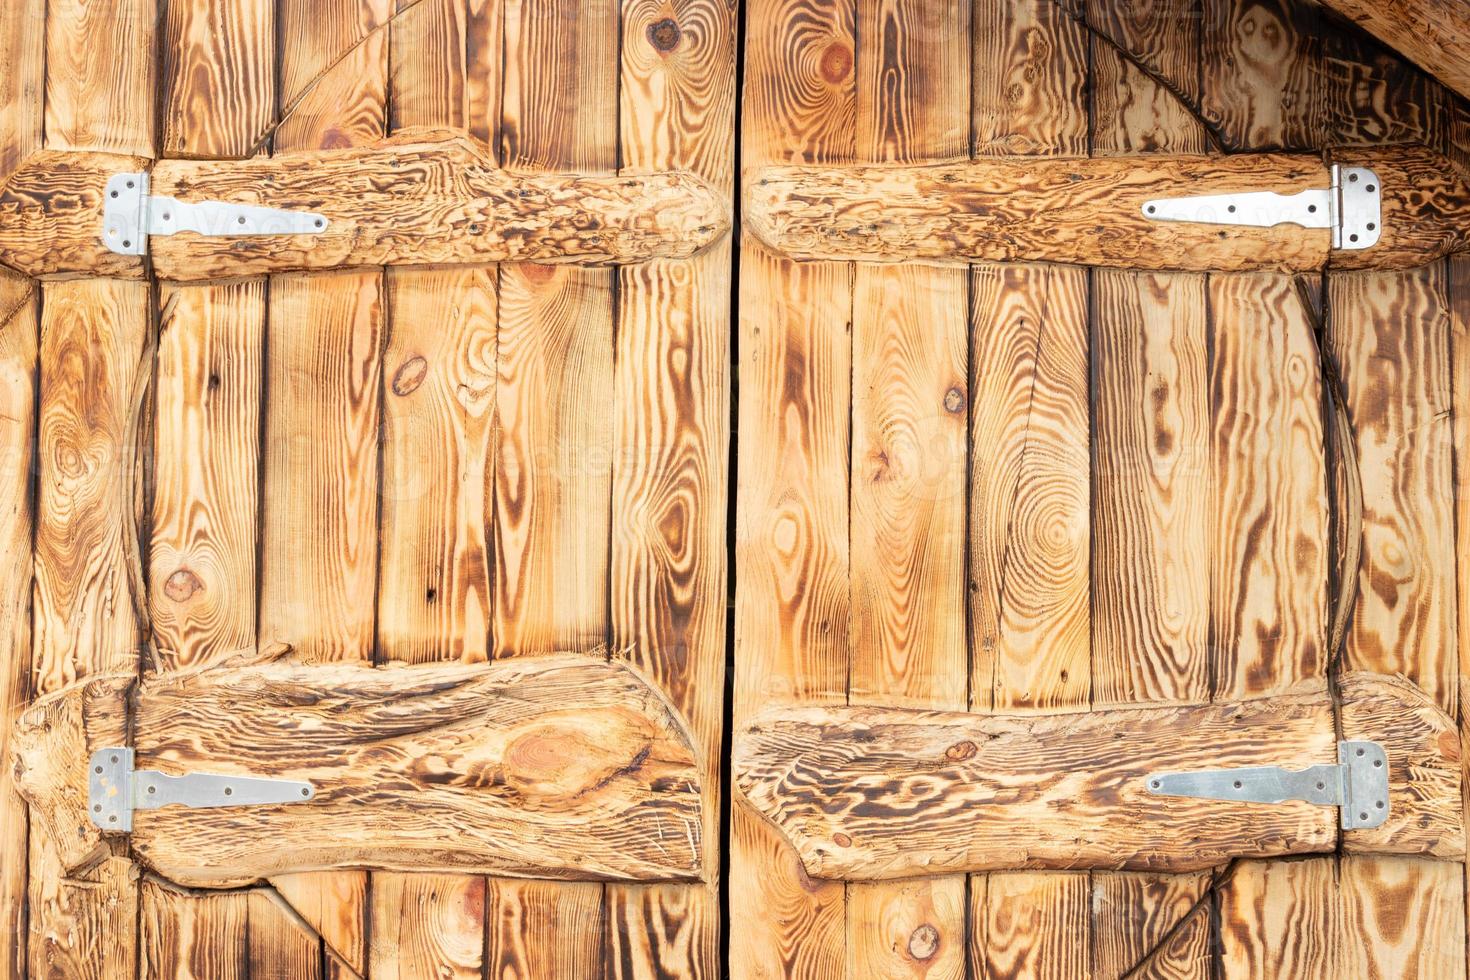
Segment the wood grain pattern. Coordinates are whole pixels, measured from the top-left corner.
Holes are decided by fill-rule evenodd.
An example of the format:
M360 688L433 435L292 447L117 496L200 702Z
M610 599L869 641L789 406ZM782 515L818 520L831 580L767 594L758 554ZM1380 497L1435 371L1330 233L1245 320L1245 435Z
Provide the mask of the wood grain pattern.
M966 638L964 549L966 514L968 380L967 279L962 269L858 266L852 275L852 430L849 502L851 654L847 687L850 704L907 704L964 709L969 668ZM858 0L856 22L856 155L862 161L910 164L964 154L969 144L970 8L958 1ZM847 916L849 973L855 977L963 976L966 922L965 878L952 876L924 881L849 886Z
M1454 586L1453 489L1447 304L1442 266L1423 275L1386 273L1330 276L1328 297L1333 309L1329 344L1340 366L1363 482L1362 561L1358 577L1358 598L1344 655L1349 667L1404 674L1450 711L1458 700Z
M150 516L149 609L154 651L158 669L175 669L255 647L260 420L266 283L259 279L207 286L167 287L160 293L161 315L158 377L154 411L154 489Z
M483 664L374 668L367 664L299 665L286 662L161 673L145 678L131 700L138 768L268 775L307 780L318 789L311 805L193 810L175 807L137 812L130 842L139 859L176 884L220 886L303 870L352 867L626 880L695 880L703 873L700 777L690 736L666 700L629 667L582 654ZM86 817L87 749L118 743L123 689L114 682L73 686L28 709L15 736L15 764L20 790L54 833L72 842L62 860L84 865L99 836Z
M625 650L667 692L688 722L701 749L707 790L705 840L716 841L723 762L727 573L726 534L729 460L731 311L731 248L723 242L688 261L660 260L619 270L614 402L615 412L610 590L614 650ZM732 194L738 6L728 0L640 0L622 5L619 89L620 162L625 171L686 168L715 183L722 195ZM712 860L705 888L609 886L606 893L610 973L616 977L671 976L712 978L721 974L718 864Z
M365 265L543 261L607 264L695 254L729 226L727 206L701 178L683 171L635 176L513 173L499 168L484 146L451 131L412 129L365 147L283 155L240 162L162 161L154 167L152 193L185 201L215 200L323 214L326 230L310 235L206 236L183 233L149 239L156 271L164 279L192 279Z
M1005 4L981 4L974 6L971 78L972 153L978 157L1019 156L1087 157L1089 149L1087 90L1088 78L1088 36L1085 29L1055 0L1019 0Z
M269 288L262 499L259 641L264 645L287 642L308 660L366 659L374 641L378 499L381 349L384 322L382 275L375 269L345 274L272 278ZM387 0L279 0L277 11L279 109L274 127L258 140L278 153L338 149L368 145L384 138L388 81ZM367 874L277 876L271 883L322 937L327 967L338 961L354 974L366 974Z
M34 685L38 694L55 690L78 678L100 672L131 669L136 663L138 624L134 606L132 578L136 568L137 497L133 491L141 460L137 431L150 369L147 362L149 290L145 284L114 281L57 282L44 288L40 354L39 489L36 534Z
M1316 859L1300 862L1247 861L1239 865L1219 894L1222 927L1220 935L1222 965L1230 972L1253 976L1335 976L1339 952L1334 948L1340 940L1340 900L1322 900L1335 894L1340 886L1334 860Z
M1211 875L1204 873L1172 875L1143 872L1093 872L1090 877L1091 940L1090 965L1093 980L1115 980L1127 976L1162 977L1186 978L1208 976L1210 930L1208 902L1200 903L1210 885ZM1195 918L1202 920L1203 929L1191 924ZM1177 929L1174 940L1169 940L1170 933Z
M319 936L306 925L299 914L275 890L257 889L248 893L248 953L249 975L253 980L316 980L323 975L323 961L328 957Z
M615 276L611 271L501 265L497 405L501 436L495 466L495 583L492 657L501 657L544 648L590 650L610 638L609 579L613 413L609 409L614 393ZM508 0L503 7L504 29L500 160L504 167L534 172L569 170L587 174L606 173L618 167L618 112L612 101L618 85L618 5L610 0L554 0L550 4ZM603 888L581 883L531 895L536 913L521 920L520 950L511 961L523 976L555 976L563 968L605 959ZM489 908L518 907L523 886L491 880ZM504 973L503 958L493 937L486 958L492 969Z
M31 597L33 573L32 536L36 518L33 480L36 440L40 293L33 283L8 276L0 277L0 345L0 502L0 592L0 759L9 759L12 724L31 697ZM26 893L27 887L28 813L10 778L0 780L0 903L0 925L14 940L0 960L0 978L19 980L25 976Z
M1106 34L1113 42L1096 35L1090 36L1091 144L1094 155L1105 156L1134 153L1203 153L1211 145L1209 132L1179 96L1187 90L1178 88L1179 80L1193 88L1187 77L1179 77L1178 65L1196 63L1198 56L1197 26L1192 15L1169 20L1166 15L1174 4L1118 6L1090 0L1094 7L1153 16L1158 29L1152 43L1158 47L1153 54L1125 35ZM1176 81L1172 86L1159 83L1157 66L1153 77L1122 54L1117 45L1144 64L1158 65L1161 57L1175 65Z
M412 125L463 129L496 151L499 147L499 123L501 99L501 53L503 42L503 5L489 0L427 0L416 4L400 0L389 31L389 60L391 72L388 103L390 132Z
M0 78L5 79L0 85L0 136L0 180L8 176L26 156L41 148L44 138L45 31L43 27L47 0L19 0L0 8Z
M276 277L270 284L266 368L267 408L265 422L259 633L262 646L289 645L297 657L310 661L359 660L373 650L373 601L377 562L377 490L380 352L384 305L378 275L353 272L322 278L310 275Z
M389 44L385 29L393 0L276 0L277 36L285 41L278 54L278 85L280 104L274 130L263 131L260 143L273 135L275 151L312 148L323 149L359 146L381 137L386 129Z
M1422 978L1458 976L1465 972L1466 948L1462 870L1453 864L1416 859L1355 856L1341 859L1337 882L1342 905L1342 934L1337 946L1341 958L1335 975Z
M378 573L378 643L394 658L414 662L487 659L490 639L491 571L485 528L491 505L496 362L497 287L494 268L470 267L461 269L391 270L387 282L390 335L384 356L383 457L380 567Z
M601 887L583 884L495 879L488 890L486 912L486 975L541 980L579 980L603 976L606 966L604 940L607 928Z
M1456 620L1458 648L1459 713L1462 759L1470 759L1470 725L1465 724L1470 715L1470 556L1470 489L1470 259L1456 257L1447 264L1451 310L1451 363L1454 454L1458 615ZM1470 767L1461 769L1462 812L1470 812ZM1470 861L1466 862L1466 888L1470 895ZM1470 902L1466 915L1470 918Z
M1098 271L1093 278L1094 543L1092 565L1093 599L1093 701L1097 704L1208 697L1209 413L1203 277Z
M1210 276L1208 281L1210 370L1213 546L1211 550L1210 597L1213 696L1231 698L1286 689L1300 679L1324 676L1327 660L1328 507L1320 374L1312 328L1291 280L1276 275Z
M406 980L429 975L446 980L481 978L484 957L485 879L455 875L378 873L372 878L372 912L369 969L372 976L386 980Z
M1200 87L1198 111L1231 149L1315 149L1324 145L1322 129L1322 46L1315 35L1320 28L1314 7L1291 0L1208 0L1203 6L1200 30Z
M1088 873L996 873L972 879L969 955L973 975L983 978L1069 978L1089 975L1088 950L1092 944L1091 888Z
M734 717L738 725L769 703L846 700L849 647L849 514L852 273L841 265L797 262L778 257L746 233L740 243L738 481L735 543L735 654ZM851 161L856 151L855 0L753 0L745 7L745 54L741 130L742 167L789 162L834 163ZM768 823L743 805L733 806L729 844L731 934L728 969L734 977L830 977L847 972L847 902L843 884L809 880L795 855Z
M141 887L140 904L139 977L163 980L214 980L242 980L249 976L249 898L246 892L229 892L206 895L189 894L157 879L145 879Z
M1091 665L1089 376L1088 277L1085 272L1057 267L983 266L975 268L971 283L971 362L969 562L969 615L971 646L971 707L982 708L1061 707L1089 703Z
M959 980L965 976L966 951L964 940L966 927L965 878L957 876L922 878L896 883L852 884L847 890L849 976L884 978L932 977L938 980Z
M91 275L135 279L144 277L143 258L123 255L106 249L98 234L103 222L105 184L112 173L144 171L147 162L142 158L103 153L47 150L34 153L19 161L0 187L0 250L5 268L34 277Z
M889 270L858 269L854 288L851 511L851 634L854 644L849 690L852 701L957 708L965 706L964 686L968 668L965 637L964 571L967 375L965 276L904 266Z
M1470 13L1463 4L1442 0L1326 0L1327 6L1347 17L1433 75L1460 95L1470 99Z
M252 154L260 134L269 124L276 110L274 70L276 40L275 5L246 0L174 0L166 4L162 14L159 73L162 90L160 105L162 155L172 157L242 157Z
M155 156L154 93L156 76L154 52L158 4L143 0L48 0L45 21L45 140L47 148L104 151L148 157Z

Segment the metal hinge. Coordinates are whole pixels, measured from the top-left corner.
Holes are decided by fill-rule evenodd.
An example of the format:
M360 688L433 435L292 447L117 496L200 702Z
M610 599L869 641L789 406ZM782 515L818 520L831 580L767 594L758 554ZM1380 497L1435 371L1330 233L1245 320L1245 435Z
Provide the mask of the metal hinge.
M323 233L330 223L322 214L214 201L182 202L173 198L150 195L148 173L118 173L109 179L105 190L102 239L108 250L127 255L146 254L148 236L190 232L219 237Z
M1295 772L1275 766L1149 774L1146 786L1152 794L1269 804L1290 801L1302 801L1325 806L1340 806L1342 829L1360 829L1380 826L1389 815L1388 761L1384 747L1373 741L1348 740L1338 741L1338 765L1316 765Z
M1381 183L1371 168L1332 165L1330 188L1305 190L1291 195L1263 191L1151 199L1142 204L1143 215L1154 220L1260 227L1289 223L1308 228L1328 228L1332 230L1334 248L1348 250L1366 249L1377 243L1381 234Z
M89 813L95 825L106 831L131 832L133 809L155 809L174 804L197 808L241 806L306 802L315 796L314 786L305 781L203 773L193 773L175 776L152 770L133 770L134 750L126 747L102 748L91 755L89 773Z

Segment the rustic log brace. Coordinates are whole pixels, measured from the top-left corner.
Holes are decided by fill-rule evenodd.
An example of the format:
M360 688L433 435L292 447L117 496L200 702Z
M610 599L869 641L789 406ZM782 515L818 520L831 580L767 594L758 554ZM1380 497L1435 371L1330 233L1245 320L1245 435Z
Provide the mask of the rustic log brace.
M37 701L18 719L12 765L43 839L52 841L67 869L83 868L107 852L116 835L100 832L88 814L88 756L99 748L131 744L139 766L174 775L202 772L309 781L315 797L299 804L136 810L129 842L137 861L182 886L235 886L290 872L347 867L626 881L693 880L702 877L701 775L690 735L664 697L627 664L578 654L472 664L389 666L273 663L89 680Z
M1270 697L1202 705L1124 707L1063 714L992 715L859 706L784 707L767 710L738 733L734 747L734 782L743 799L791 843L811 877L865 881L960 872L1032 869L1127 869L1182 872L1217 866L1233 858L1264 858L1333 851L1339 843L1349 852L1408 854L1463 860L1465 849L1460 803L1460 749L1456 724L1417 687L1400 678L1350 672L1341 682L1341 738L1377 741L1389 757L1389 819L1374 829L1339 831L1337 809L1304 802L1265 804L1154 795L1145 784L1157 772L1263 766L1297 768L1337 762L1333 697L1321 680Z
M1443 156L1423 146L1402 146L1331 151L1327 159L1297 154L1066 159L991 159L942 165L778 166L755 170L746 182L744 216L749 229L772 249L797 259L958 264L980 261L1041 261L1152 270L1208 271L1357 269L1414 267L1470 247L1470 187ZM1269 191L1284 195L1330 187L1333 165L1372 168L1382 182L1379 242L1367 248L1334 248L1330 230L1287 224L1263 227L1188 221L1160 221L1145 214L1146 203L1159 199Z
M1470 5L1463 0L1324 0L1325 5L1345 16L1431 74L1460 95L1470 99Z
M138 157L52 151L34 154L0 186L0 261L18 272L35 277L104 276L143 278L144 257L117 253L103 241L108 179L119 173L148 172L151 195L190 203L216 202L322 215L327 222L319 234L153 234L147 242L154 272L165 280L194 280L344 267L516 261L608 265L695 254L726 232L730 222L727 203L699 176L677 171L643 174L527 174L500 169L482 145L464 134L436 130L406 130L373 146L234 161L162 160L152 164Z

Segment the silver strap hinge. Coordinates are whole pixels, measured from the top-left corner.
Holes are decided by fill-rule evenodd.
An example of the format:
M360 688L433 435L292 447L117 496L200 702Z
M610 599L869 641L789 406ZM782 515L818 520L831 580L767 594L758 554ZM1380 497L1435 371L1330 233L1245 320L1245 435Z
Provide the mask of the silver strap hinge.
M1338 765L1316 765L1296 771L1274 766L1180 772L1159 772L1146 776L1148 790L1156 795L1269 804L1293 801L1340 807L1342 829L1376 828L1387 819L1389 808L1388 762L1384 747L1373 741L1346 740L1338 742Z
M175 776L152 770L134 770L134 750L126 747L103 748L91 754L89 770L89 813L95 825L106 831L131 832L133 810L138 809L156 809L170 805L204 808L295 803L310 801L316 793L312 784L305 781L203 773L193 773Z
M1143 214L1152 220L1258 227L1268 227L1288 223L1308 228L1331 228L1334 248L1348 250L1366 249L1377 243L1381 234L1381 186L1377 174L1371 168L1331 166L1331 187L1320 189L1311 189L1288 195L1267 191L1260 191L1150 199L1142 205Z
M330 223L322 214L216 201L182 202L173 198L150 195L148 173L117 173L109 179L105 190L102 239L108 250L127 255L146 254L148 236L189 232L218 237L323 233Z

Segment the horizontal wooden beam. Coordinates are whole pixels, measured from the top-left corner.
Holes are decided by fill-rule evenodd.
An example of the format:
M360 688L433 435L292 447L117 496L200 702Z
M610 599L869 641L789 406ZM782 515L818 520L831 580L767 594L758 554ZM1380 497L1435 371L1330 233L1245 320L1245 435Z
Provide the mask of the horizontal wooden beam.
M886 262L921 261L961 265L978 261L1037 261L1156 270L1219 271L1413 267L1470 247L1470 188L1441 155L1418 145L1335 152L1331 162L1373 167L1382 180L1382 238L1376 245L1362 250L1333 249L1330 230L1286 224L1266 228L1150 219L1142 209L1152 199L1258 191L1288 194L1330 186L1330 166L1317 156L1286 154L998 160L919 166L782 166L759 169L746 183L744 215L748 227L771 248L792 258Z
M309 780L317 792L311 801L288 805L136 810L130 840L135 858L164 878L188 886L231 886L298 871L355 868L631 881L692 880L702 877L701 772L688 731L661 694L628 665L579 654L471 665L453 664L374 668L370 665L274 663L149 675L128 694L128 678L103 679L69 688L34 705L21 717L15 740L20 792L65 843L64 862L86 862L104 839L86 816L88 752L119 737L116 719L130 700L136 767L169 773L208 772Z
M383 265L417 265L511 261L610 265L693 255L723 234L730 225L729 206L700 176L676 171L647 174L521 174L499 168L482 145L462 133L435 130L405 130L373 146L234 161L165 159L151 166L151 195L192 203L211 201L322 214L329 222L322 233L236 236L191 233L149 236L153 271L166 280L199 280L271 273ZM149 169L145 160L118 156L48 152L31 157L0 189L0 261L25 274L39 277L143 275L143 258L109 252L102 243L104 185L112 174Z
M1463 0L1324 0L1325 5L1345 16L1428 72L1463 97L1470 98L1470 4Z
M1145 780L1153 772L1278 765L1293 769L1337 762L1333 698L1320 680L1269 698L1199 705L1129 707L1068 714L987 715L859 706L786 707L766 711L736 735L733 760L735 785L745 801L789 839L811 877L866 881L957 872L1033 869L1127 869L1184 872L1216 866L1233 858L1263 858L1333 851L1342 832L1346 849L1376 853L1411 853L1463 860L1458 738L1455 723L1414 686L1399 678L1351 673L1341 684L1343 737L1381 741L1389 751L1391 820L1377 829L1340 832L1338 809L1299 802L1267 805L1152 795Z

